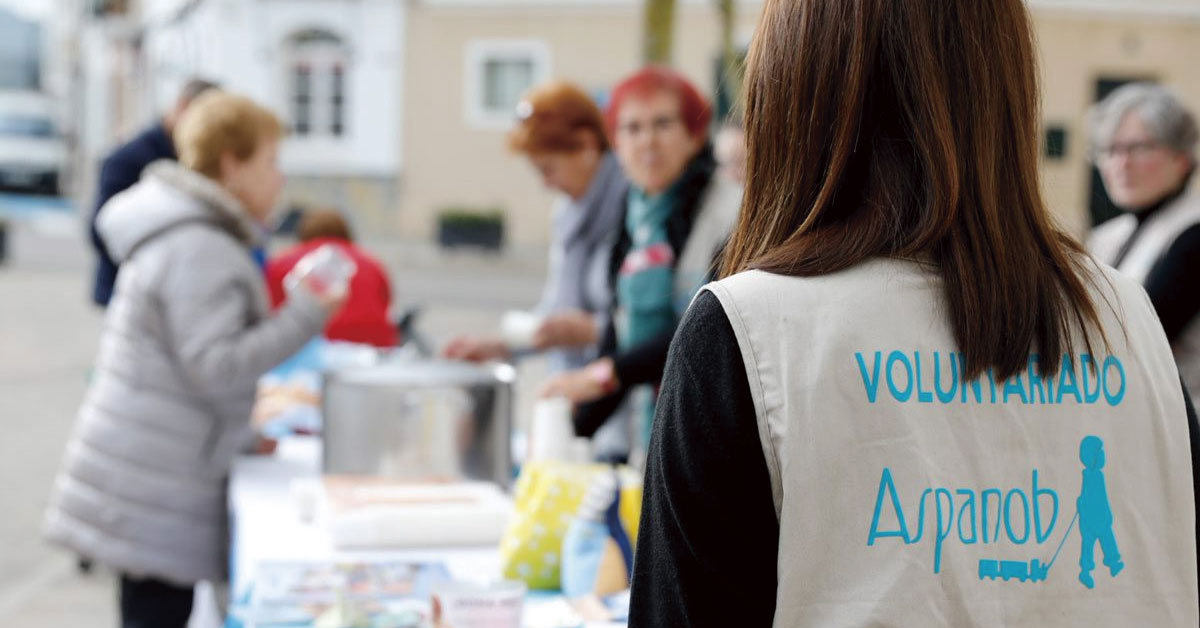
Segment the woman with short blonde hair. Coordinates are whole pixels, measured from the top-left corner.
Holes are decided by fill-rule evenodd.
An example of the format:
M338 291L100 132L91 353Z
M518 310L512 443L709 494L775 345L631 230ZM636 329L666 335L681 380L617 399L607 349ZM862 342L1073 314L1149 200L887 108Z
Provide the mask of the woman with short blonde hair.
M301 286L286 305L271 316L261 274L251 254L284 184L275 161L284 127L271 112L244 97L212 89L198 97L179 120L175 138L181 163L161 161L151 165L139 183L114 198L101 209L97 224L109 251L122 262L112 304L108 311L94 378L81 408L47 512L47 538L120 573L120 607L122 626L185 627L192 605L193 585L201 580L224 581L227 550L225 483L234 456L255 446L249 419L258 378L315 336L341 301L341 295L318 296Z
M198 108L181 118L175 130L174 137L180 164L211 179L220 179L220 159L227 154L242 160L248 159L263 143L279 140L285 133L284 126L275 114L246 97L214 90L210 95L200 95L192 105Z

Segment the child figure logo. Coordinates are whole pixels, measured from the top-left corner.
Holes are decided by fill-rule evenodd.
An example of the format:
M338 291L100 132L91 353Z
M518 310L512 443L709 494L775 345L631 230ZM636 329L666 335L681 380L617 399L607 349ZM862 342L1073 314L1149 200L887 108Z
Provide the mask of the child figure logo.
M1017 561L979 560L979 576L980 580L1001 578L1006 581L1012 578L1022 581L1040 582L1045 580L1050 569L1054 564L1074 525L1078 521L1081 540L1081 548L1079 581L1090 590L1096 586L1091 572L1095 568L1094 555L1095 546L1098 541L1104 556L1104 563L1109 569L1112 577L1116 577L1124 568L1113 531L1113 516L1107 493L1106 484L1102 469L1105 465L1105 456L1102 439L1092 434L1081 440L1079 458L1084 467L1082 473L1081 492L1076 502L1077 511L1049 563L1044 565L1035 559L1027 563Z
M1116 577L1124 567L1113 531L1113 516L1107 493L1105 478L1102 470L1105 465L1105 453L1102 439L1095 436L1087 436L1081 441L1079 457L1083 465L1081 493L1077 501L1077 508L1082 545L1081 552L1079 581L1089 589L1096 587L1091 571L1095 568L1094 554L1095 544L1099 542L1104 558L1104 565L1108 567L1112 577Z

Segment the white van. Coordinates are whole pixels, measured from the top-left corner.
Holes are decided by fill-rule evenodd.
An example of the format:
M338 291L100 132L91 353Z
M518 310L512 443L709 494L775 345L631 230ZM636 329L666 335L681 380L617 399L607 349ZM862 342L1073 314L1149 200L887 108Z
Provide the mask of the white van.
M60 183L67 161L67 145L58 127L55 104L49 97L38 92L0 90L0 190L17 190L57 195L60 190Z

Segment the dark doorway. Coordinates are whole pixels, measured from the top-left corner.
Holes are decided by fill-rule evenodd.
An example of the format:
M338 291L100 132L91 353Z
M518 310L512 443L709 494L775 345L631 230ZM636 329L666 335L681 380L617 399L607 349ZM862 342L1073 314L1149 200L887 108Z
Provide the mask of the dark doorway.
M1106 193L1100 173L1097 167L1092 163L1091 168L1091 177L1089 207L1092 226L1100 224L1120 214L1120 210L1114 205ZM1156 82L1152 77L1115 77L1107 76L1098 78L1095 85L1094 103L1102 100L1118 88L1126 84L1134 82Z

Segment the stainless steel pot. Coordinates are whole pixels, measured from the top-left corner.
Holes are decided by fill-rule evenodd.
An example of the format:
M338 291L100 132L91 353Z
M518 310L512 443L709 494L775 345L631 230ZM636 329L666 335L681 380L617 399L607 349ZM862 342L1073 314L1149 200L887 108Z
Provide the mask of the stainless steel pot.
M512 457L510 443L514 369L507 365L484 366L442 361L415 361L346 369L327 372L323 389L324 469L326 473L371 475L403 479L460 478L494 481L507 489L511 480Z

